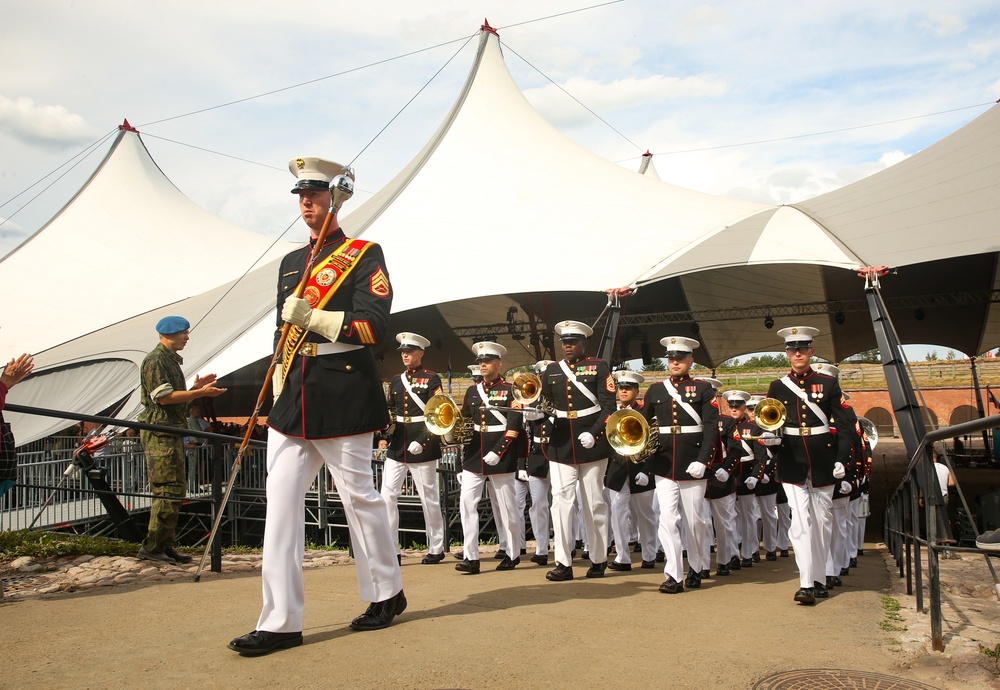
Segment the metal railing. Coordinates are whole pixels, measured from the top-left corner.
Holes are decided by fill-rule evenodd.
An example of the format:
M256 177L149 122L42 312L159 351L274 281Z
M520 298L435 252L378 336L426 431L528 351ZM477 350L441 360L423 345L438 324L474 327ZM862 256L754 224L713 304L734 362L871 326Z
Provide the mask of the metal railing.
M931 626L932 648L936 651L944 651L939 554L942 550L982 554L993 577L995 591L1000 598L1000 581L988 553L981 549L957 546L948 522L945 497L942 493L934 466L933 447L936 442L955 436L1000 427L1000 414L929 432L925 435L910 461L906 472L900 484L888 501L885 512L885 529L884 540L899 569L899 576L907 578L907 595L915 595L918 613L926 613L923 594L924 578L921 549L927 550L927 580ZM941 456L955 480L956 492L966 515L973 516L948 456L942 452ZM974 520L970 520L972 528L978 538L979 532Z
M66 472L72 465L74 453L82 439L74 437L55 437L19 447L17 485L0 499L0 530L26 529L38 520L37 528L62 528L97 524L96 533L110 532L109 514L83 476L67 477ZM108 418L13 405L6 406L11 411L92 422L120 428L153 429L200 440L204 443L187 451L188 501L208 501L212 508L208 519L212 521L221 502L223 482L228 480L241 440L234 437L186 429L182 430ZM149 492L145 455L138 437L118 436L93 456L112 490L130 515L148 510L153 496ZM260 509L266 502L266 450L262 441L251 441L234 481L233 493L227 508L226 521L233 523L229 531L232 541L239 543L239 525L245 521L264 522ZM331 530L347 530L346 517L334 483L326 471L320 469L306 494L307 524L325 532L327 545L332 542ZM460 456L458 446L446 446L438 467L441 504L444 515L446 544L458 517ZM419 496L408 473L399 500L400 511L420 510ZM385 451L373 450L372 470L376 488L381 485ZM423 534L426 544L426 530L410 522L399 529L405 533ZM221 539L213 545L221 568ZM204 543L207 533L195 545Z

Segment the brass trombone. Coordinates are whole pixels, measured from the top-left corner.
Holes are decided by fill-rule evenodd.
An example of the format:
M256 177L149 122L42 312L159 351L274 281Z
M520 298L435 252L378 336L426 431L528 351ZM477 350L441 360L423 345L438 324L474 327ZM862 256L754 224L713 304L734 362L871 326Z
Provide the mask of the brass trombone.
M631 408L624 408L613 413L606 422L605 429L609 444L617 454L627 457L633 462L640 462L655 452L658 445L658 429L650 426L642 415Z
M430 432L439 436L451 435L455 444L466 444L471 440L473 429L473 421L462 416L454 400L446 394L438 394L429 399L424 409L425 425Z

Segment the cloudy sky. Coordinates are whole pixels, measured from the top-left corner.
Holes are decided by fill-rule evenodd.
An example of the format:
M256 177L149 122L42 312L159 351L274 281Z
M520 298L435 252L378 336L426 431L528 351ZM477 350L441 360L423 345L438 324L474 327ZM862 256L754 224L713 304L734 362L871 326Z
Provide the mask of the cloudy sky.
M3 3L0 25L0 245L0 256L40 227L67 202L108 151L110 136L125 117L140 130L153 157L173 182L197 203L232 222L269 235L283 232L295 216L286 163L295 156L317 155L353 163L358 172L358 201L377 191L419 150L448 110L466 77L484 17L499 30L508 66L529 100L568 137L609 160L635 170L643 150L651 150L661 179L700 191L770 202L795 202L859 179L926 147L984 112L1000 95L1000 6L995 0L788 2L783 0L726 2L459 0L350 2L334 0L297 5L251 0L153 3L116 0L41 0L33 3Z

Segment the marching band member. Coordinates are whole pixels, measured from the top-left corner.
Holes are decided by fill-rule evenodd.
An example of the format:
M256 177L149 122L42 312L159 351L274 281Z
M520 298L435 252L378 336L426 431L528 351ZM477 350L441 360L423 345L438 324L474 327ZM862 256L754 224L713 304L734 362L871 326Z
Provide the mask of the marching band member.
M791 516L787 496L780 482L776 481L776 452L773 446L766 446L768 455L768 463L766 467L766 472L772 481L765 486L773 487L776 515L776 523L774 529L774 550L780 553L781 557L789 557L789 542L788 533L791 520ZM751 419L755 421L754 411L758 403L765 398L761 395L752 395L746 406ZM768 520L762 505L763 539L765 546L769 543L767 534L771 531L768 527ZM766 560L776 560L776 554L769 553ZM765 496L765 504L770 502ZM758 500L762 499L759 494Z
M531 505L528 510L532 531L536 541L535 553L530 560L540 566L548 566L550 534L549 498L550 486L548 462L542 452L544 427L541 421L527 421L525 425L526 449L525 457L519 460L518 480L516 487L516 496L519 515L523 515L527 501L527 494L531 495ZM541 375L552 362L551 360L540 360L533 366L536 374ZM544 442L549 442L546 436Z
M483 341L473 344L483 378L482 382L467 389L462 407L462 417L473 419L473 433L464 453L461 486L460 505L464 542L464 559L454 567L459 571L471 574L480 573L479 546L480 524L478 506L482 498L484 482L489 481L495 486L498 506L510 551L497 567L497 570L513 570L520 562L520 547L519 536L510 532L516 524L514 486L517 463L517 441L521 424L521 414L515 411L502 412L490 407L516 407L511 387L500 374L505 347L497 343Z
M631 510L631 484L641 472L638 464L629 457L620 455L613 450L610 454L605 477L605 485L608 490L612 532L616 546L616 558L609 563L609 568L616 571L631 571L632 565L629 547L630 525L634 519ZM617 409L627 409L641 410L642 404L637 400L639 386L645 380L642 375L629 371L616 371L613 375L617 385ZM649 485L648 476L644 475L642 481L645 486ZM650 559L655 558L655 545ZM644 529L648 532L648 526Z
M781 486L775 478L776 470L774 448L763 444L764 451L763 464L763 472L759 483L756 488L756 495L760 518L760 535L765 552L766 561L777 561L777 551L779 524L779 518L777 505L778 495L781 490ZM787 497L784 504L787 506Z
M659 430L659 449L644 465L643 473L655 475L655 491L660 510L659 533L661 543L666 555L664 573L667 579L660 587L661 593L683 593L684 587L697 588L701 586L701 571L709 568L709 544L711 529L706 494L706 471L713 458L718 437L718 406L712 384L689 377L694 349L701 344L696 340L679 336L662 338L660 342L666 349L670 377L649 387L644 398L643 413L650 424L655 417ZM680 526L682 515L685 527L689 569L687 578L683 579L683 562Z
M850 454L850 434L853 430L838 381L810 368L810 358L814 355L813 339L819 332L817 328L801 326L779 329L778 336L784 338L786 355L791 366L791 373L769 384L768 397L780 400L784 405L787 417L778 448L777 478L784 486L792 512L790 536L799 573L800 586L793 599L801 604L814 605L816 599L829 596L825 581L826 559L830 546L827 536L831 519L833 486L845 476Z
M719 415L719 438L716 444L714 459L712 465L715 469L709 472L706 491L706 496L713 522L716 540L716 576L728 576L732 571L741 569L739 554L739 534L737 528L736 497L736 485L739 478L739 456L728 451L728 439L732 438L737 425L732 416ZM728 401L728 392L724 397L732 410L732 403Z
M736 467L739 478L736 487L736 507L738 531L740 542L741 568L753 567L753 554L759 552L759 543L757 525L757 505L756 490L764 474L764 465L766 461L765 446L757 440L749 440L745 437L760 436L762 431L749 417L746 406L751 394L739 390L727 392L725 396L735 425L727 440L728 452L739 460Z
M564 581L573 579L572 562L573 532L572 516L576 487L580 487L580 503L592 563L586 574L590 578L603 578L607 565L608 506L602 495L603 481L610 451L605 434L605 423L615 407L614 397L615 387L606 362L585 356L586 340L594 332L586 324L573 321L562 321L554 327L562 343L564 359L548 366L542 379L542 396L554 402L554 421L546 420L551 429L548 443L543 445L543 452L548 460L552 487L552 514L554 530L556 567L546 574L547 580Z
M429 340L415 333L399 333L396 337L405 371L393 377L390 382L387 397L389 410L395 421L390 439L383 471L381 494L386 503L391 533L398 536L399 524L398 501L407 472L411 476L421 502L427 535L428 553L422 560L422 564L437 564L444 559L444 524L437 473L437 461L441 456L440 438L428 430L424 422L424 407L431 397L441 392L441 381L438 374L423 367L422 359Z
M381 246L345 236L332 209L330 182L345 170L340 164L316 158L297 158L288 165L298 180L291 192L298 195L300 211L315 243L329 217L331 229L320 248L302 299L293 295L309 265L310 245L292 251L281 260L277 294L278 327L292 323L276 377L274 404L268 418L267 467L267 501L262 570L263 607L255 630L229 642L229 648L243 655L260 655L302 644L304 593L302 565L304 550L305 494L321 467L326 466L333 476L348 520L360 596L370 606L350 624L354 630L375 630L387 627L407 606L395 545L395 536L390 532L385 504L374 485L371 463L374 432L388 427L389 419L373 350L386 336L393 294Z

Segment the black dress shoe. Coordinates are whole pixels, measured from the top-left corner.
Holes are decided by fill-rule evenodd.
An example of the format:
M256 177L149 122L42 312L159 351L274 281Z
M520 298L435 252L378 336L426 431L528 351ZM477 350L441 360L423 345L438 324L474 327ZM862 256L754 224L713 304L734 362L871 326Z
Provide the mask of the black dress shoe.
M574 549L581 550L584 548L584 543L583 541L579 539L575 541Z
M496 570L501 571L506 571L515 569L516 566L520 564L521 560L519 555L518 557L512 560L509 557L505 558L497 565Z
M860 556L864 556L864 549L862 548L858 550L857 555Z
M590 560L590 554L589 550L584 550L582 553L582 559L585 560Z
M614 571L632 571L632 563L620 563L616 561L612 561L607 564L608 568Z
M571 551L571 559L575 559L577 555L577 551L578 550L574 549L572 550Z
M303 642L302 632L291 632L279 633L255 630L245 635L235 638L228 644L228 648L244 656L255 656L268 654L280 650L300 646Z
M701 579L708 579L712 576L709 569L704 569L700 571L699 575Z
M690 589L695 589L700 588L701 584L701 578L700 574L696 572L692 569L690 569L688 574L683 584Z
M658 550L656 554L656 558L655 559L657 563L661 563L665 562L665 554L662 550Z
M520 555L526 555L527 553L527 552L526 548L521 548L520 551Z
M741 560L740 564L742 568L751 568L753 565L753 560L750 558L745 558Z
M401 565L401 558L402 558L401 554L397 554L397 561L398 565Z
M642 548L640 544L636 543L633 547L633 553L640 553L642 552Z
M494 558L496 560L503 560L503 559L507 558L507 554L505 550L501 549L495 553Z
M783 558L787 558L789 557L789 553L788 549L784 549L780 550L780 556Z
M464 560L464 553L462 552L457 552L453 554L457 560L461 561Z
M649 561L643 560L641 566L642 569L652 569L656 567L656 565L655 561Z
M827 585L828 589L832 589L835 587L839 587L843 586L841 578L839 576L827 577L828 583Z
M777 556L775 551L767 551L765 557L767 561L775 561L777 560Z
M394 617L404 612L408 603L401 589L396 595L384 601L371 603L364 613L351 622L350 627L355 630L364 631L378 630L388 627L391 623Z
M659 586L659 592L670 594L682 593L684 590L684 585L678 582L672 577L668 577L668 579Z
M752 555L752 562L757 563L761 562L760 561L760 556L759 551L755 551Z
M850 569L846 567L840 570L840 577L848 576L850 573Z
M794 601L807 605L814 605L816 601L815 593L813 588L801 588L794 594Z
M555 568L546 574L546 579L553 581L567 581L573 579L573 573L572 566L567 566L557 562Z
M741 569L741 562L739 556L733 556L728 563L729 569L732 571L737 571Z
M858 567L858 562L856 557L853 557L849 559L849 566L850 568L854 568Z
M717 564L716 576L730 576L730 571L728 565L724 564Z
M434 554L428 553L422 558L421 563L424 564L436 564L441 563L444 559L444 553Z
M189 555L180 553L170 547L164 549L164 553L175 561L180 564L188 564L192 562L193 558Z
M548 566L548 555L541 555L536 553L532 556L530 560L538 565L543 566Z
M605 576L605 572L608 566L608 562L605 561L601 563L592 563L586 574L586 578L602 578Z
M480 560L470 560L466 559L455 565L455 569L460 572L471 574L480 574Z
M813 590L816 598L829 598L829 593L828 588L822 583L818 582L814 582Z

